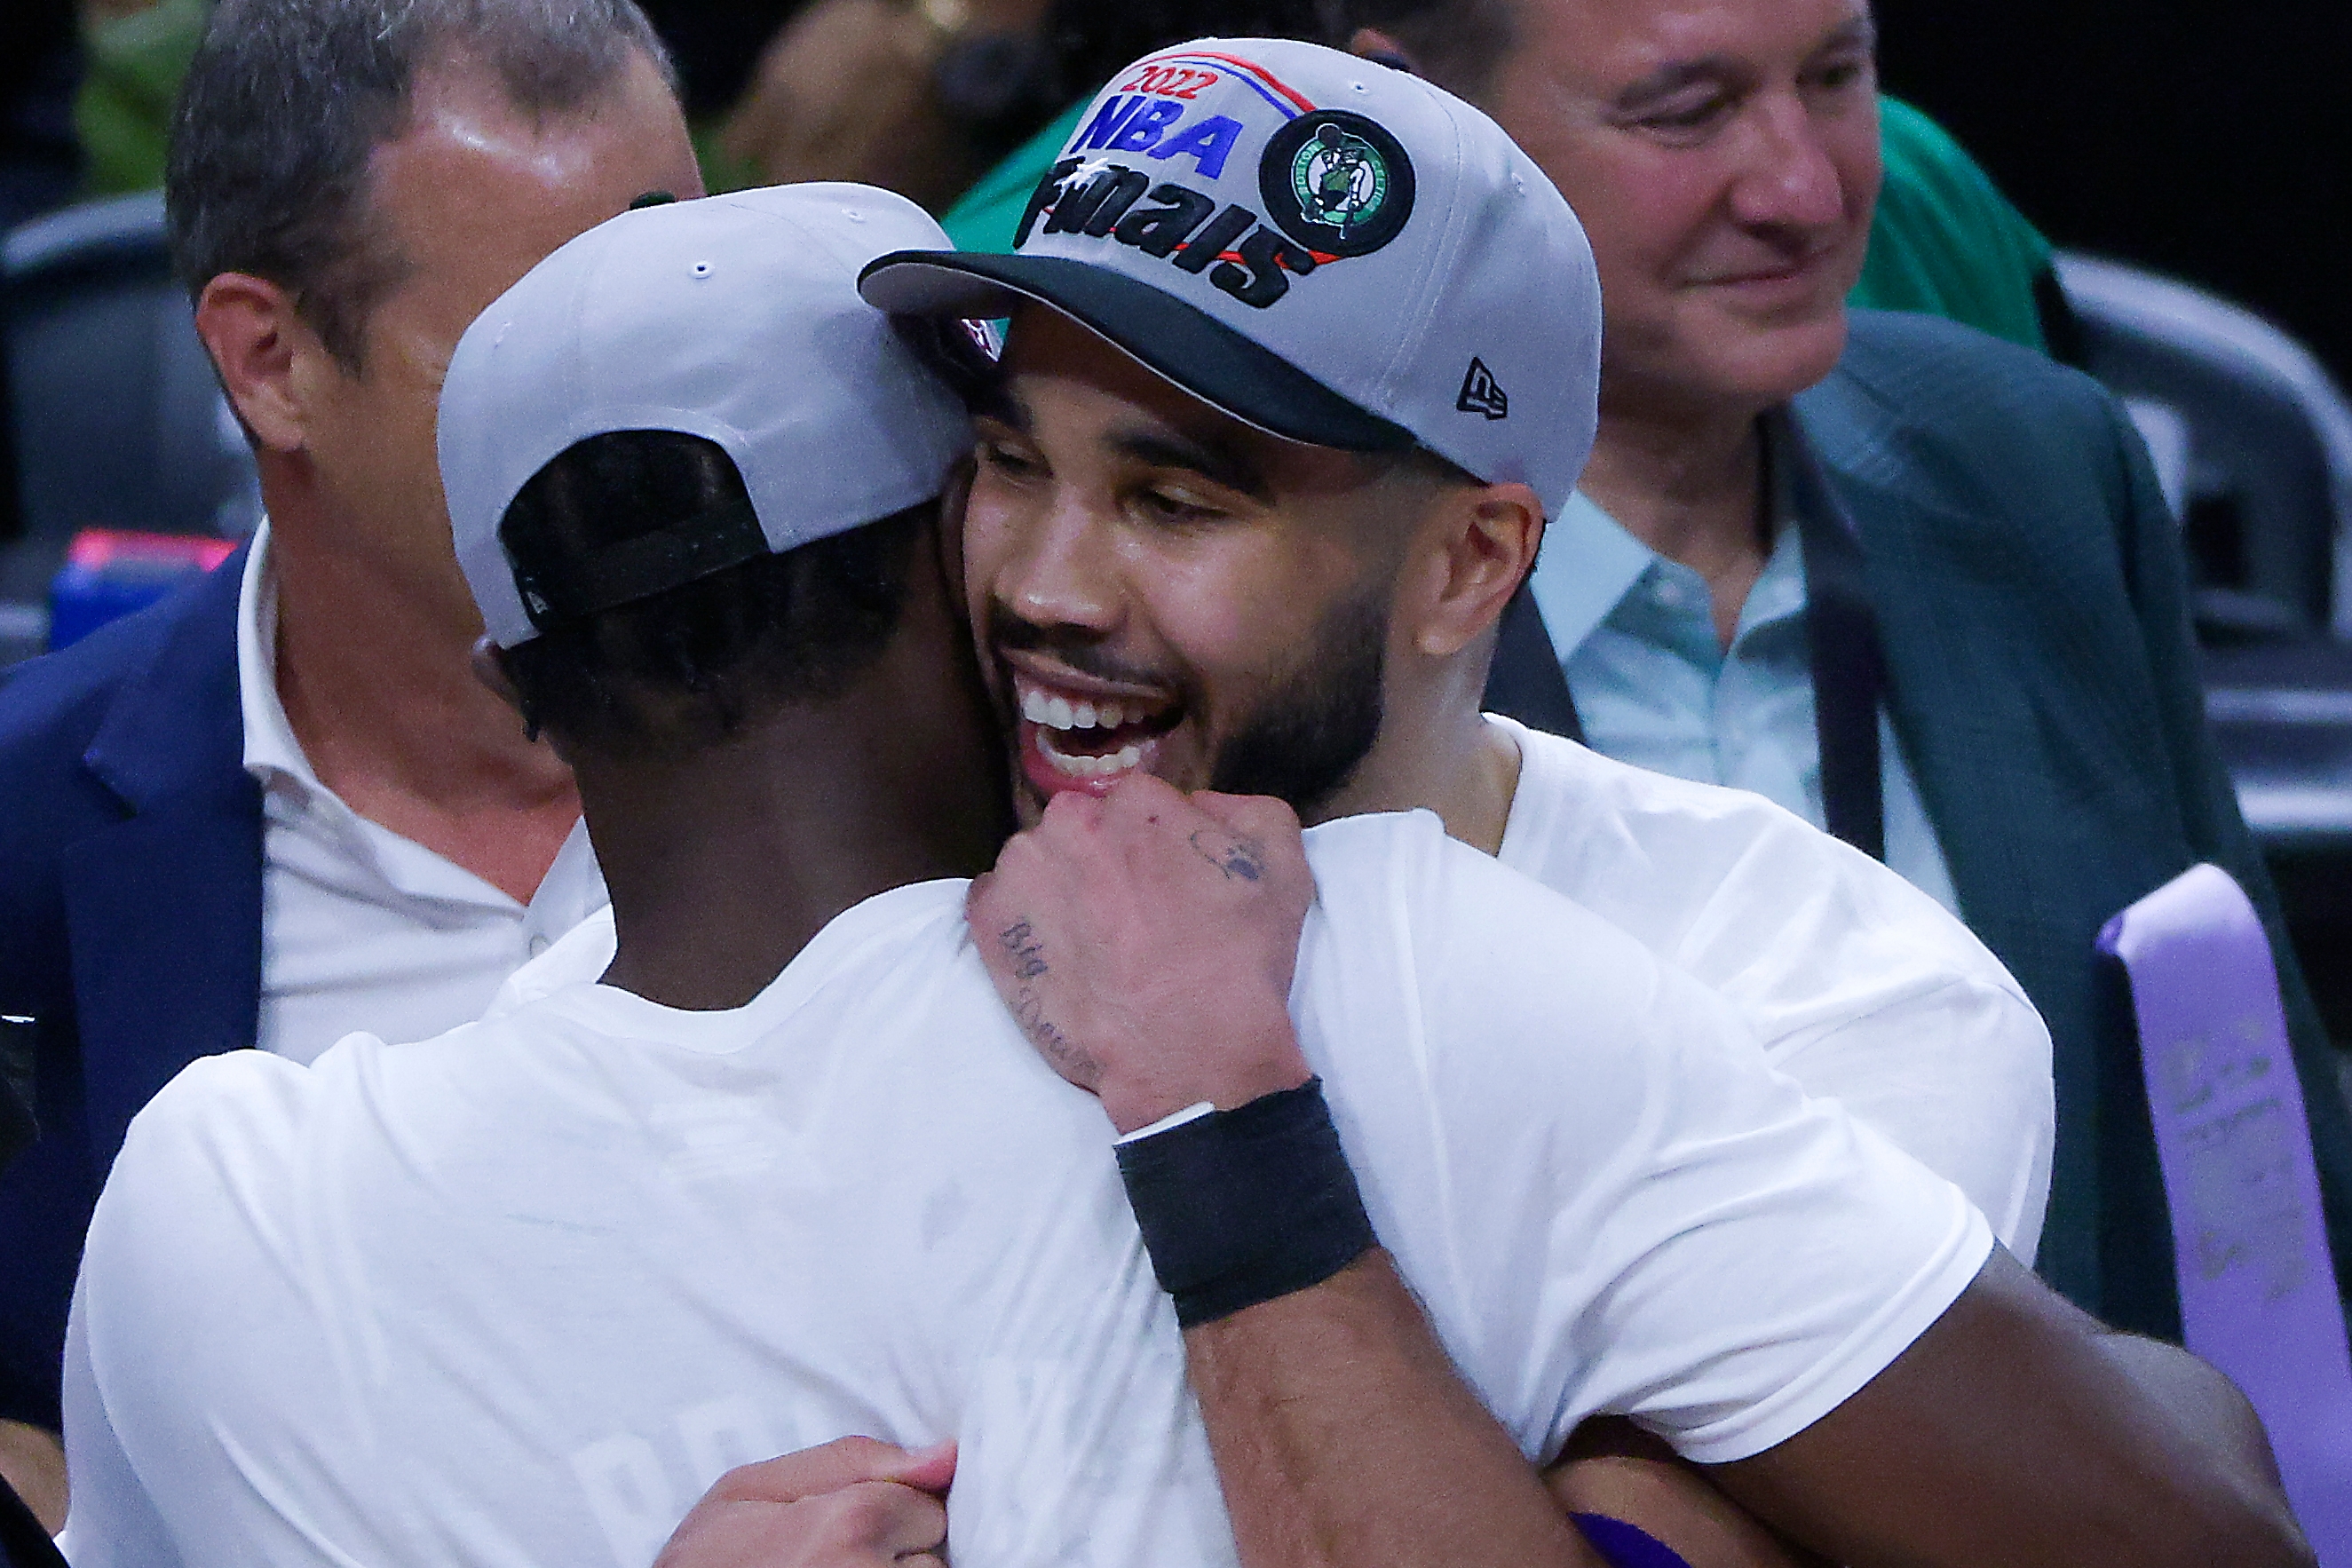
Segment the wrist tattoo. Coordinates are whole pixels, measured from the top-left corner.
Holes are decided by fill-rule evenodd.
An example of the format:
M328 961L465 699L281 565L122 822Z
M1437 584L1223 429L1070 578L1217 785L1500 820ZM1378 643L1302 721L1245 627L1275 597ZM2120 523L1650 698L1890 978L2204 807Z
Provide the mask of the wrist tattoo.
M1195 830L1188 841L1195 852L1218 868L1229 880L1237 879L1256 882L1263 879L1266 848L1263 842L1255 838L1236 838L1221 835L1212 836L1209 829Z

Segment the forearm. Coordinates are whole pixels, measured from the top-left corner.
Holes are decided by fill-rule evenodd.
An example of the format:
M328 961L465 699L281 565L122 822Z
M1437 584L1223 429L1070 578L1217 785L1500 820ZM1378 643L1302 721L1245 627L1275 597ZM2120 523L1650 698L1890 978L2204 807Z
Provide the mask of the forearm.
M1245 1568L1379 1563L1385 1568L1467 1568L1475 1564L1586 1564L1597 1563L1515 1445L1464 1385L1385 1252L1374 1250L1322 1284L1190 1330L1184 1337L1189 1368Z
M2126 1563L2161 1568L2308 1568L2310 1559L2235 1392L2181 1352L2105 1331L1998 1251L1969 1291L1905 1353L1832 1413L1775 1448L1710 1472L1737 1502L1788 1537L1853 1568L1967 1568L1991 1562L2011 1568L2074 1568L2084 1563Z
M2098 1336L2098 1348L2146 1399L2163 1410L2174 1427L2200 1445L2205 1463L2216 1475L2230 1479L2232 1488L2248 1495L2276 1491L2281 1483L2275 1460L2258 1416L2242 1394L2219 1371L2181 1348L2136 1335L2110 1332Z

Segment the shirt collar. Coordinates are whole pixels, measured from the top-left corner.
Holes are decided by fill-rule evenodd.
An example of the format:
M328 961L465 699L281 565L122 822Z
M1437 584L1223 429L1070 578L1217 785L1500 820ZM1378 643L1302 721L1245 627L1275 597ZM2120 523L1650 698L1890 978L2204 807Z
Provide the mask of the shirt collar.
M1528 584L1557 658L1565 665L1662 559L1579 489L1549 526ZM1774 421L1766 420L1761 427L1770 470L1773 544L1764 570L1743 608L1740 633L1802 612L1806 595L1797 528L1794 489Z
M291 728L276 684L277 586L269 552L269 523L265 516L254 534L244 570L237 609L237 662L244 738L243 760L246 770L266 786L280 780L306 789L318 789L318 782Z
M1557 657L1564 662L1595 631L1659 557L1579 489L1549 524L1528 583Z

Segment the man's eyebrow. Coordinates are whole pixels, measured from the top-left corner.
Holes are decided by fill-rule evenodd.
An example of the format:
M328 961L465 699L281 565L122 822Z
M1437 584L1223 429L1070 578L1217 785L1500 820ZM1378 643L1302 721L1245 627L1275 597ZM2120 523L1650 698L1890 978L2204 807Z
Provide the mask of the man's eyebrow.
M1636 113L1693 84L1732 81L1750 73L1748 66L1734 56L1712 55L1665 63L1619 90L1612 105L1619 113ZM1828 31L1814 46L1811 53L1856 47L1875 48L1876 30L1874 18L1866 13L1853 17Z
M1739 61L1728 56L1705 56L1697 58L1667 62L1620 89L1611 104L1618 113L1636 113L1693 84L1719 83L1733 79L1746 70Z
M1112 448L1122 455L1149 465L1191 470L1217 484L1262 502L1272 502L1274 490L1261 468L1243 453L1223 443L1199 440L1153 428L1116 432L1108 438Z
M1859 47L1874 49L1877 42L1876 27L1874 16L1866 12L1835 27L1823 37L1814 52Z

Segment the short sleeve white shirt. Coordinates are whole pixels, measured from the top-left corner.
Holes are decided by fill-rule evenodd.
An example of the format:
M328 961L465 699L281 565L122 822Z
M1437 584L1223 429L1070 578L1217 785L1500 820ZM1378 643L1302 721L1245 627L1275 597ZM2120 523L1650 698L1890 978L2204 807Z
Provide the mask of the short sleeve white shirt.
M2055 1117L2051 1041L2043 1021L2005 967L1954 914L1914 883L1758 795L1671 777L1606 757L1579 743L1493 717L1519 744L1522 770L1499 853L1502 862L1582 904L1735 1005L1761 1041L1771 1062L1813 1095L1830 1097L1969 1194L2011 1253L2032 1262L2047 1204Z
M908 1444L960 1439L949 1548L959 1568L1234 1563L1234 1551L1173 1322L1127 1208L1100 1107L1042 1064L1003 1011L963 930L961 883L929 883L877 897L834 921L744 1009L680 1014L604 985L578 984L421 1046L347 1039L307 1068L254 1052L195 1063L136 1120L93 1222L69 1337L65 1408L76 1489L64 1544L76 1564L646 1564L706 1485L731 1465L857 1431ZM1612 926L1456 843L1423 815L1351 819L1309 835L1318 888L1292 1004L1377 1226L1465 1377L1530 1458L1549 1457L1588 1414L1624 1412L1704 1462L1774 1447L1846 1399L1937 1320L1983 1265L1993 1238L1961 1193L1769 1068L1734 1013Z
M364 1028L392 1039L422 1039L478 1016L506 977L608 901L584 826L575 826L527 905L444 857L362 816L319 780L288 720L276 681L276 588L266 520L253 539L239 592L238 657L245 765L263 790L263 958L257 1045L274 1053L306 1062L347 1033Z

